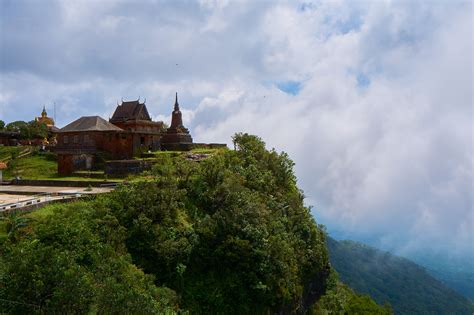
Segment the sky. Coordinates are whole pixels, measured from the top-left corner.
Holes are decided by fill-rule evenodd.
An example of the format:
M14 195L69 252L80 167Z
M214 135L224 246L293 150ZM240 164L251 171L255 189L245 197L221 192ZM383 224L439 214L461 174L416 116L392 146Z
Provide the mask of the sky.
M60 128L81 116L96 115L109 118L120 100L144 99L153 119L169 122L175 91L178 93L184 121L196 142L231 142L231 136L238 131L259 135L270 148L287 152L296 164L295 171L315 218L334 235L369 242L373 245L409 257L423 253L462 258L474 257L473 178L473 9L471 1L342 1L243 1L70 0L0 0L0 119L10 122L16 120L32 120L45 106Z

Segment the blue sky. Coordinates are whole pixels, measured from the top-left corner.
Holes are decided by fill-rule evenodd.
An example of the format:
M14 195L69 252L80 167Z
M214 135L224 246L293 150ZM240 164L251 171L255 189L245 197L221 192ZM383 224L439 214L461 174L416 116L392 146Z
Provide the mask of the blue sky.
M466 257L472 254L473 232L472 196L473 187L472 92L472 3L467 1L223 1L82 0L72 1L49 0L0 0L0 120L33 120L45 104L50 113L56 103L58 125L62 126L83 115L100 115L108 119L120 99L146 99L149 112L157 119L168 120L176 90L179 94L185 122L198 142L229 142L233 133L241 131L259 134L271 147L288 152L295 162L297 176L318 221L355 239L371 240L373 244L408 256L424 251Z

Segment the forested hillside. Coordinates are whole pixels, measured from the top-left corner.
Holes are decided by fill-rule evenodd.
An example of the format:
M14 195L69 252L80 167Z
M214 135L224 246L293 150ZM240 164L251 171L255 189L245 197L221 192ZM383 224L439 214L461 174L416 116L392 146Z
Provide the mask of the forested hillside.
M263 142L257 137L239 134L234 137L236 151L223 151L198 163L162 155L153 171L119 188L110 195L87 201L51 206L25 216L10 215L2 218L4 235L0 242L0 313L113 313L146 314L187 311L191 314L213 313L234 314L304 313L325 314L337 312L389 314L391 308L379 306L367 296L359 296L340 282L329 263L324 232L315 222L308 208L303 205L303 195L297 187L292 163L286 154L266 150Z
M473 314L474 308L470 301L431 276L421 267L410 261L359 243L348 241L336 241L328 236L327 242L332 266L337 270L342 281L347 284L359 293L368 294L379 303L390 303L396 314Z
M434 277L440 280L447 285L466 297L472 301L474 301L474 261L469 261L471 262L467 262L461 267L454 265L433 266L433 264L427 266L427 271Z

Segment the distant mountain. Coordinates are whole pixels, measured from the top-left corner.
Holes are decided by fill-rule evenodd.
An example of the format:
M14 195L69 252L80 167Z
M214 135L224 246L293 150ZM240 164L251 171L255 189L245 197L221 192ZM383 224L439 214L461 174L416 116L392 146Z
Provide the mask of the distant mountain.
M461 271L449 269L431 268L427 265L427 271L434 277L440 280L448 286L452 288L461 294L465 296L474 301L474 271Z
M444 255L424 253L420 253L417 255L409 259L411 259L418 264L426 268L427 272L437 279L441 280L445 284L471 300L474 301L474 258L472 254L461 258L459 257L452 257Z
M380 304L388 302L393 308L395 314L473 314L474 306L470 301L431 276L424 268L407 259L399 257L353 241L337 241L328 237L327 241L331 263L340 275L340 279L359 293L368 294Z

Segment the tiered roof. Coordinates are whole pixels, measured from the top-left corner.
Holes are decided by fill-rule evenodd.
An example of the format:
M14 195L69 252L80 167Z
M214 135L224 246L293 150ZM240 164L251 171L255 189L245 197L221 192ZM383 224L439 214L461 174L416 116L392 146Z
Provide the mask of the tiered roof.
M120 122L124 122L130 120L141 120L150 121L152 120L150 116L144 103L140 103L138 99L137 101L132 101L122 102L122 104L118 105L110 121L112 123Z

